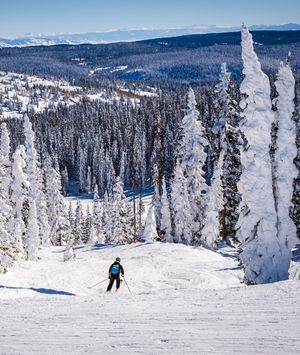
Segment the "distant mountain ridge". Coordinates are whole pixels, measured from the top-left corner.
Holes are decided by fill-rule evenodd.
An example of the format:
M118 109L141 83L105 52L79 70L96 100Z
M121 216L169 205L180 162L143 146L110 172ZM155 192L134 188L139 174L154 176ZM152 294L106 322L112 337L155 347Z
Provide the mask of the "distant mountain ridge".
M201 26L192 26L179 28L161 29L124 29L101 32L92 32L82 33L62 34L44 35L40 34L36 35L29 35L12 39L0 38L0 47L20 47L46 45L44 46L63 44L70 44L74 45L81 44L95 44L121 42L144 40L156 38L165 38L185 35L232 32L240 31L240 27L230 27L208 26L205 25ZM289 31L300 30L300 24L292 23L277 25L255 25L248 27L253 31L265 30L266 31Z

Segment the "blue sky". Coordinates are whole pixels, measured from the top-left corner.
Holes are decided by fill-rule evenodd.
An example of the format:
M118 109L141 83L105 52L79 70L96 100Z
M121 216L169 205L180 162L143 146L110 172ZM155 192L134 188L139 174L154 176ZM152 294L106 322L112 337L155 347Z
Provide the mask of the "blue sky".
M226 25L239 25L244 21L248 24L275 24L291 22L300 23L300 0L167 0L32 0L0 0L0 36L5 37L33 33L85 32L124 28L163 28L205 24Z

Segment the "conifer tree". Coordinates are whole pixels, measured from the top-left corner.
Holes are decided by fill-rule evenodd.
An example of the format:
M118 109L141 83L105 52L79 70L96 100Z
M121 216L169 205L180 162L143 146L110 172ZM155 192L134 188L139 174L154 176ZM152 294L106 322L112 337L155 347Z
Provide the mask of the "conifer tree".
M281 251L276 226L277 220L272 185L272 177L270 151L271 139L271 127L274 120L270 97L270 85L268 77L264 74L254 50L252 37L247 27L243 24L242 33L242 57L244 66L243 73L244 77L240 89L243 99L240 104L243 111L240 126L245 140L244 147L241 151L241 160L243 168L238 187L242 195L238 225L238 238L242 243L242 250L240 258L245 270L245 282L262 283L277 281L280 277L281 271Z
M191 214L191 207L189 201L187 186L187 180L184 175L180 164L177 163L175 170L174 177L172 183L171 200L172 212L174 228L174 242L178 243L182 243L191 244L193 236L193 232L192 227L193 222Z
M224 164L224 152L221 150L217 164L215 167L213 176L212 180L212 184L208 192L207 200L207 204L205 214L205 221L204 226L202 230L202 244L211 249L216 249L220 240L220 214L224 207L222 179L223 172L222 171L222 167Z
M84 221L82 207L81 201L78 198L76 205L75 215L74 224L74 232L75 244L83 244L84 240Z
M105 191L103 202L102 224L104 239L106 243L111 243L113 242L112 237L112 206L111 199L109 196L107 191Z
M10 142L9 135L7 129L6 124L2 123L1 125L0 148L0 273L5 272L7 267L11 266L15 255L15 249L13 246L13 239L12 234L9 233L9 227L8 223L12 212L12 208L11 204L9 200L9 191L11 183L11 172L10 149Z
M160 223L163 239L163 241L171 243L173 242L172 229L171 217L170 206L169 198L168 197L165 179L164 176L162 182L162 187L161 208L161 225Z
M187 184L186 185L188 196L190 212L189 212L192 217L190 229L192 230L193 239L199 240L203 223L203 212L205 205L205 192L207 189L207 185L204 176L204 168L207 156L204 148L209 144L204 136L204 129L201 123L198 119L199 113L196 108L196 103L194 91L190 88L188 95L188 107L187 112L182 121L181 138L178 149L178 156L181 166L182 171L186 179Z
M1 123L1 129L0 152L0 190L2 198L8 201L9 197L9 190L11 182L11 174L10 145L10 138L8 132L7 127L5 123Z
M143 233L143 240L146 242L150 242L157 241L158 239L157 227L156 220L155 211L155 207L153 203L152 203L148 211L147 216Z
M37 261L37 253L40 240L39 239L39 231L37 219L37 214L35 200L31 198L29 198L29 214L28 219L27 226L24 238L24 247L25 255L27 260L36 261Z
M277 215L277 220L278 236L281 247L281 270L280 279L284 279L288 278L288 270L291 258L291 249L295 247L297 239L296 227L290 216L291 202L293 194L293 185L298 173L294 161L297 154L296 141L296 127L292 117L295 110L294 98L295 96L295 80L288 60L286 64L281 63L275 84L278 95L275 101L277 110L275 114L275 118L277 126L277 134L275 156L275 199Z
M67 216L66 209L61 191L61 181L60 176L54 168L48 163L47 169L46 186L47 201L48 211L48 215L50 227L50 240L53 245L66 245L69 237L70 225Z
M12 180L10 188L11 194L10 199L12 203L12 213L11 218L9 224L9 230L10 234L14 236L16 248L21 257L25 255L24 254L23 237L26 231L26 228L24 220L24 204L27 197L29 184L27 178L25 171L26 163L24 158L26 155L24 146L19 146L16 150L13 155L12 172Z
M95 240L100 242L98 243L104 243L104 239L102 225L102 214L100 201L98 193L98 187L99 186L95 185L92 215L92 223L95 235Z
M26 160L26 171L28 179L29 184L28 195L31 200L35 202L36 209L39 237L43 244L46 245L49 243L49 233L50 227L48 222L47 209L46 198L43 190L42 181L42 175L38 158L37 152L35 146L35 135L32 129L32 125L27 115L25 113L24 120L24 132L25 138Z
M122 183L119 177L117 177L113 186L113 190L112 195L113 196L111 210L112 219L111 240L113 243L120 244L128 242L133 241L133 234L132 223L130 214L130 210L125 196L123 190Z
M217 186L214 178L213 186L218 190L215 194L210 188L210 194L222 196L222 202L219 206L219 219L218 238L227 242L227 243L236 242L235 231L236 225L238 218L238 208L240 200L237 187L237 183L241 174L241 170L239 146L241 139L240 131L238 126L240 118L235 97L234 86L230 74L227 70L226 62L221 65L221 71L219 83L216 86L215 92L216 98L214 102L215 112L215 121L212 131L215 137L212 143L214 147L214 163L215 167L220 173L218 178L221 185ZM221 153L223 162L220 167L220 157ZM206 211L210 211L209 206Z

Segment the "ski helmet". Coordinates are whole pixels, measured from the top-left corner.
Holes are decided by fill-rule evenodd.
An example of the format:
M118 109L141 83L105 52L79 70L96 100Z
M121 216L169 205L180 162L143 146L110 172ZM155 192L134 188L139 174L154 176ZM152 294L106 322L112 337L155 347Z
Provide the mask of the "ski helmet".
M117 256L116 261L120 262L121 260L119 256L118 258Z

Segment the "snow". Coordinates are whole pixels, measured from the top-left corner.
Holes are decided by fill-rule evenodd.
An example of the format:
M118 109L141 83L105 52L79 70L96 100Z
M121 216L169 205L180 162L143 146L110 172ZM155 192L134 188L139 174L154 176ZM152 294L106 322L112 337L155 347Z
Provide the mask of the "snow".
M61 103L72 105L77 102L84 95L82 87L77 86L73 86L64 80L52 80L34 76L9 72L0 72L0 92L3 96L0 103L0 108L3 112L0 114L5 118L15 117L18 118L22 118L24 113L31 109L37 112L41 112L52 105L55 108ZM57 98L51 90L51 88L56 88L60 94ZM16 100L20 105L16 107L10 105ZM31 100L35 97L34 101Z
M110 73L118 72L119 71L123 71L127 69L129 67L126 65L124 66L120 66L114 67L111 71L110 69Z
M299 302L300 282L286 281L272 284L247 287L240 283L242 273L233 257L233 250L223 249L218 253L203 249L177 244L152 243L117 246L100 245L91 249L87 247L75 248L76 258L63 263L64 247L43 248L40 252L41 259L38 263L18 261L8 273L0 276L1 318L1 328L5 327L0 336L0 349L3 354L143 354L233 354L241 351L246 354L296 354L300 351L299 328ZM105 294L107 281L91 289L87 287L105 279L109 265L119 255L124 268L126 280L133 294L131 295L123 283L118 293Z
M9 72L0 72L0 96L2 95L0 103L0 116L4 118L22 118L25 112L32 110L36 113L41 112L48 108L56 109L60 103L69 106L74 105L85 97L91 101L97 100L108 103L120 100L121 96L117 89L112 95L105 89L100 90L89 89L79 86L72 85L68 82L64 80L50 79L41 78L41 77ZM154 93L141 91L136 93L141 96L158 96ZM128 100L135 103L141 101L138 99L129 98ZM124 70L125 66L115 68L115 70ZM107 68L97 68L94 72L101 69L109 69ZM53 94L53 88L56 90Z

